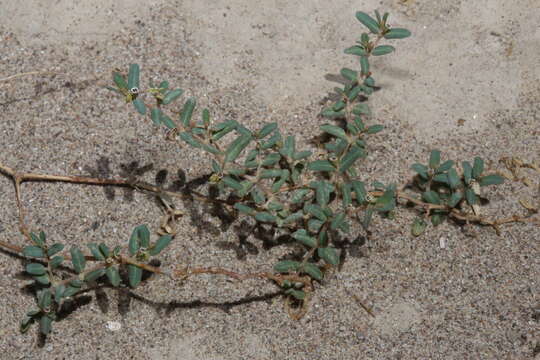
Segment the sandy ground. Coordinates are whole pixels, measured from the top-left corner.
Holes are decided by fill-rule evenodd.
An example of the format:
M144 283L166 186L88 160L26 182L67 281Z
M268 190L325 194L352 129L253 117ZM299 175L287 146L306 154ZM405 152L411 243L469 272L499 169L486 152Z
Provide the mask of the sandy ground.
M390 10L392 24L411 29L414 37L397 43L397 54L373 61L374 74L383 90L371 97L374 119L388 128L371 143L369 159L361 168L362 179L403 182L411 177L410 164L425 161L431 148L441 149L445 158L463 160L482 155L491 170L502 169L499 158L514 156L540 163L540 12L537 0L426 1L422 0L312 1L187 0L173 1L99 0L74 5L69 1L4 1L0 3L0 79L20 72L51 71L56 76L33 76L0 83L0 162L20 170L57 174L124 176L138 169L142 179L152 183L166 169L165 187L174 187L180 168L189 182L208 174L208 160L198 153L163 140L165 134L99 87L110 81L110 70L136 62L142 65L143 81L168 79L199 98L218 120L234 118L253 128L267 121L278 121L284 132L308 139L323 121L318 115L341 67L354 65L353 59L342 53L363 30L354 17L354 11ZM351 236L343 269L327 278L317 290L307 316L297 322L288 319L274 285L254 281L240 285L218 277L204 276L182 284L153 276L135 291L107 289L85 293L76 310L54 325L54 333L43 343L33 329L27 336L18 333L18 322L35 301L24 286L30 282L22 274L24 259L0 253L0 346L2 359L532 359L540 352L539 227L512 224L499 237L490 228L478 228L473 235L449 223L413 239L408 230L414 214L404 209L394 222L376 218L374 238L368 243ZM144 194L109 188L30 182L22 187L32 229L46 231L50 239L69 244L104 241L111 245L126 242L133 226L144 223L157 230L161 213L154 199ZM181 220L181 232L162 261L163 265L225 266L242 272L269 269L278 257L292 250L284 245L267 249L259 236L250 235L242 247L238 245L243 222L223 223L202 205L178 202L189 214ZM524 212L516 200L538 201L538 175L523 169L535 186L511 181L488 194L492 200L484 211L501 217ZM7 177L0 177L0 238L23 246L24 240L18 232L13 185ZM376 318L369 317L349 294L353 293L374 309Z

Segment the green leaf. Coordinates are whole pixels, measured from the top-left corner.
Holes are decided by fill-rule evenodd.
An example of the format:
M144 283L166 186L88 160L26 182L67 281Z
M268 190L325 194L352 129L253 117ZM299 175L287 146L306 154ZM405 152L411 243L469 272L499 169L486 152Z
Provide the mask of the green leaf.
M441 173L433 176L433 181L442 183L450 186L448 177L446 173Z
M367 54L366 50L363 47L356 45L345 49L344 53L346 54L350 54L360 56L366 56Z
M275 223L277 218L273 215L267 212L258 212L255 216L255 220L262 222Z
M452 160L448 160L441 164L435 171L435 173L442 173L448 170L453 166L454 162Z
M307 168L312 171L319 171L332 172L336 170L336 169L330 161L326 160L317 160L307 164Z
M356 13L356 18L373 33L375 34L379 33L380 30L377 21L367 14L363 12L359 11L357 12Z
M173 90L170 90L166 92L163 98L162 102L164 105L168 105L169 104L178 98L183 94L183 90L181 89L177 89Z
M318 244L317 243L317 239L308 235L305 229L299 229L291 235L294 239L303 244L309 247L315 248Z
M504 183L504 178L501 176L496 174L492 174L480 178L479 180L479 184L480 186L497 185Z
M253 138L249 135L241 135L235 139L228 147L225 154L225 162L232 162L236 160L240 154L248 145Z
M137 287L140 283L142 278L142 269L134 265L130 264L127 265L128 271L128 275L129 285L133 288Z
M170 117L164 114L162 114L161 119L161 121L167 128L172 129L176 128L177 127L175 123L174 123Z
M270 166L274 165L280 161L281 157L282 156L278 153L272 153L265 157L261 163L262 166Z
M448 201L448 206L450 206L452 208L456 207L461 200L463 196L464 195L460 192L454 192Z
M306 158L307 158L312 155L312 152L308 150L303 150L305 151L300 151L295 153L293 157L293 160L297 161L302 160Z
M441 154L439 150L432 150L430 154L429 162L429 166L431 169L435 169L438 168L440 161L440 154Z
M88 243L87 246L90 250L95 259L100 261L104 261L105 259L105 257L99 249L96 243Z
M332 125L326 124L319 127L322 131L342 139L347 140L347 135L344 130L340 127Z
M479 157L475 157L474 159L474 163L472 171L472 177L475 179L479 180L482 173L484 169L484 161Z
M393 28L384 34L384 38L389 39L402 39L411 36L411 32L409 30L402 28Z
M40 321L40 331L43 335L47 335L51 332L52 326L52 318L51 318L45 314L41 316Z
M60 304L62 298L66 288L65 285L61 284L54 288L54 299L57 304Z
M367 56L361 56L360 59L361 71L362 75L366 76L367 74L368 76L370 68L369 64L369 60Z
M180 134L179 132L179 137L185 142L190 145L196 148L201 148L202 144L193 137L190 133L186 132L181 132Z
M303 267L302 271L310 276L315 279L319 281L323 280L323 274L321 270L320 270L318 266L312 263L306 263Z
M128 89L128 85L126 82L124 78L121 74L117 72L113 72L113 80L119 89L127 90Z
M57 267L64 261L64 257L62 256L55 256L51 259L50 264L51 268L53 269Z
M64 298L72 297L74 295L81 290L79 289L81 288L70 286L68 286L64 292L62 294Z
M81 288L84 284L85 283L81 280L79 279L76 279L72 280L69 284L69 285L74 287L77 288Z
M451 188L454 189L455 189L459 186L461 182L456 170L454 168L450 168L448 171L447 175L448 177L448 182Z
M350 183L343 183L341 187L342 204L343 208L347 208L348 206L352 204L352 200L351 185Z
M290 272L295 271L297 270L300 264L299 262L295 261L287 260L283 260L274 265L274 270L277 272L282 273L286 273Z
M138 64L130 64L129 68L128 77L127 89L139 88L139 74L140 70Z
M360 204L364 203L366 198L367 193L365 189L365 185L364 183L360 181L355 180L351 182L351 184L356 196L356 201Z
M343 173L344 172L348 170L359 158L363 157L367 156L366 155L365 151L361 148L356 146L352 146L346 155L342 158L339 169L339 172Z
M87 282L91 282L96 280L105 274L105 269L97 269L86 274L84 278L85 281Z
M286 138L284 142L283 146L280 150L280 153L284 156L288 158L292 158L295 152L295 137L291 135Z
M417 237L421 235L425 230L427 226L427 223L421 218L417 217L414 221L411 228L411 232L413 236Z
M51 305L52 301L52 295L50 290L49 288L38 291L37 296L37 301L39 308L43 310L47 308Z
M257 136L260 140L261 139L265 137L274 131L278 126L276 122L271 123L267 124L258 132Z
M329 109L325 109L321 112L321 116L332 119L344 118L345 116L345 112L343 111L335 111L331 108L327 108Z
M363 218L362 223L363 228L367 230L368 229L371 222L374 210L370 207L368 205L368 207Z
M385 212L393 210L395 207L395 194L394 190L388 189L389 190L385 190L382 196L378 198L375 204L375 210L381 212Z
M133 105L138 112L142 115L145 115L146 113L146 106L142 100L138 98L132 101Z
M33 233L30 233L31 238L32 240L37 246L42 247L45 245L45 241L43 241L40 237Z
M364 81L364 85L368 86L369 87L375 87L375 80L370 76L371 77L367 77Z
M75 272L79 273L83 272L86 264L86 261L84 256L78 247L75 246L70 249L71 258Z
M384 126L382 125L374 125L369 127L368 126L366 133L369 134L375 134L383 130L384 128Z
M309 220L308 219L307 228L311 233L315 233L319 232L319 231L324 223L324 222L321 221L313 218Z
M193 98L189 98L185 103L181 112L180 119L181 122L183 126L187 128L190 127L190 123L196 104L196 100Z
M240 203L236 203L233 207L242 213L252 216L254 216L256 212L254 209L250 207Z
M26 333L32 324L35 320L33 316L28 316L28 315L24 317L20 324L20 332L24 334L25 333ZM38 312L39 314L39 311Z
M241 191L243 188L241 184L237 181L231 177L227 176L226 176L222 178L221 182L227 186L232 188L238 191Z
M388 54L394 51L396 49L392 46L388 45L382 45L375 47L371 52L371 54L374 56L380 56Z
M411 166L411 169L418 173L419 176L426 180L429 178L428 173L428 167L422 164L416 163Z
M340 71L341 75L345 78L351 81L356 81L358 76L358 72L350 69L348 68L342 68ZM339 109L334 109L337 110ZM341 110L340 108L339 110Z
M291 203L294 204L296 204L302 202L307 194L308 194L313 190L309 189L300 189L296 191L295 191L291 199Z
M293 296L296 299L301 301L305 299L306 295L306 293L305 292L301 290L297 290L293 288L288 288L284 293L287 295Z
M151 109L151 119L154 123L156 125L160 125L162 121L161 122L162 113L161 109L155 107Z
M330 197L331 191L332 193L334 189L333 185L326 181L318 181L316 182L312 182L311 181L310 186L314 187L316 191L316 200L319 205L323 207L324 207L328 204Z
M169 87L169 82L167 81L164 81L160 82L160 83L158 87L160 89L167 90Z
M208 109L206 108L204 109L203 109L202 113L201 117L202 116L203 123L205 127L209 127L210 125L210 113Z
M445 219L445 215L441 214L435 214L430 217L432 218L430 218L433 225L433 226L437 226L441 224L444 220Z
M358 115L369 115L371 112L369 107L367 103L359 103L352 109L353 114Z
M478 198L474 191L470 188L467 188L465 191L465 196L467 201L471 206L476 204L478 200Z
M135 255L139 250L141 246L141 245L137 228L137 226L133 231L128 243L128 248L130 255Z
M321 258L329 264L336 266L339 264L339 257L335 248L331 247L327 247L323 248L317 248L318 256Z
M335 215L331 223L330 227L332 230L336 230L342 227L345 221L346 215L345 213L339 213Z
M152 256L153 256L157 255L169 245L172 240L172 236L167 234L168 235L162 235L156 242L149 250L148 253Z
M34 276L34 280L38 283L44 285L48 285L50 284L50 280L48 274L42 274L44 275Z
M23 255L28 257L32 257L41 258L45 256L45 254L42 248L38 246L25 246L23 250Z
M299 220L303 218L304 216L303 212L302 211L298 211L298 212L292 214L286 217L283 221L284 224L289 224Z
M45 274L47 270L44 266L44 265L37 263L31 263L26 265L26 272L32 275L37 275L35 276L43 275Z
M264 150L268 149L274 146L279 143L282 139L282 137L278 130L277 130L266 142L261 145L261 149Z
M439 194L434 191L430 190L425 192L422 194L422 199L428 203L440 205L441 200L440 199Z
M465 182L467 185L471 183L470 182L472 178L472 168L469 162L463 160L462 165L464 178Z
M323 222L327 220L327 217L323 210L319 205L313 204L309 204L305 203L307 204L303 207L305 212L314 216Z
M117 287L120 285L120 276L117 268L113 266L109 266L106 270L106 275L108 279L112 286Z

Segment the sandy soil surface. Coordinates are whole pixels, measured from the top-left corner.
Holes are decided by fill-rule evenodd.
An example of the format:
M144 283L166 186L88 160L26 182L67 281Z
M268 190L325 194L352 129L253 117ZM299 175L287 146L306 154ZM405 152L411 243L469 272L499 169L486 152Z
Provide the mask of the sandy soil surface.
M198 98L218 120L234 118L253 128L267 121L278 121L284 132L309 140L323 120L318 116L342 66L355 66L353 59L342 53L364 29L354 17L355 11L389 10L392 24L411 29L414 37L398 42L396 54L374 60L373 70L382 90L372 97L373 120L387 127L371 144L369 157L362 169L362 179L403 183L411 177L410 164L426 160L431 149L439 148L446 159L465 160L481 155L493 171L505 168L498 159L515 156L530 162L540 163L540 11L537 0L427 1L423 0L307 1L192 0L172 1L101 0L84 2L31 0L25 2L5 0L0 3L0 79L23 72L50 71L56 75L30 76L0 83L0 162L18 170L57 174L123 176L139 171L142 180L155 183L157 173L168 173L163 186L174 187L184 175L192 185L208 173L208 160L196 151L164 141L164 133L103 89L115 67L123 69L135 61L142 66L142 81L167 79ZM540 353L539 228L529 224L507 226L500 237L490 228L476 228L473 234L449 223L413 239L408 230L414 214L404 209L394 221L376 218L374 236L368 244L351 236L342 270L328 277L315 293L309 313L297 323L289 319L274 285L255 281L239 285L219 277L204 276L182 284L153 276L135 291L106 288L86 293L71 314L54 325L54 331L44 343L33 329L27 336L18 333L18 322L34 303L22 271L25 260L4 252L0 253L0 347L3 359L529 359ZM23 185L23 201L32 229L46 231L49 238L69 245L104 241L111 245L126 242L133 227L145 223L157 230L162 211L151 196L121 189L50 183L30 183ZM242 221L222 222L203 205L177 202L189 214L180 220L180 232L161 264L228 267L244 272L270 268L277 258L291 250L285 245L266 249L260 237L251 234L240 247ZM531 170L521 170L533 183L508 182L487 194L492 200L483 211L499 217L526 213L517 200L539 201L539 176ZM24 238L19 234L13 185L8 177L0 176L0 239L24 246ZM350 294L372 307L376 318L368 316Z

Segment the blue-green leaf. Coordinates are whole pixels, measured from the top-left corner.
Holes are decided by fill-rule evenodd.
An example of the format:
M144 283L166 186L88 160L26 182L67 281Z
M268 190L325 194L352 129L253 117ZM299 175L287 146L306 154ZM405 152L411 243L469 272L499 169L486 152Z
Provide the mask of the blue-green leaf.
M479 183L480 186L497 185L504 183L504 178L501 176L496 174L492 174L480 178Z
M345 49L344 53L346 54L350 54L360 56L366 56L367 54L367 52L363 47L356 45Z
M155 107L151 109L151 119L155 125L160 125L162 121L161 122L162 113L161 109Z
M299 229L291 235L294 239L303 244L309 247L313 248L317 247L317 241L318 240L313 237L308 235L305 229Z
M180 119L181 122L183 126L187 128L190 126L190 122L196 105L196 101L195 98L189 98L185 103L181 112Z
M97 245L98 244L92 243L88 243L87 246L90 250L92 254L96 260L103 261L105 260L105 256L102 254Z
M285 273L297 270L300 264L298 261L284 260L279 262L274 265L274 270L277 272L281 273Z
M232 162L236 160L241 152L246 148L252 139L251 135L241 135L235 139L228 147L225 153L225 162Z
M75 246L70 249L71 258L74 269L76 273L80 273L83 272L86 264L86 261L84 256L78 247Z
M432 169L437 169L439 165L440 161L440 154L441 154L439 150L432 150L430 154L429 163L429 167Z
M138 112L142 115L145 115L146 113L146 106L144 102L139 98L136 99L132 101L133 105Z
M419 176L426 180L428 179L428 167L425 166L425 165L417 163L416 163L411 166L411 169L418 173Z
M469 162L463 160L462 165L464 178L465 182L467 185L471 183L470 182L472 178L472 167Z
M183 94L183 90L181 89L177 89L173 90L170 90L166 92L163 98L162 102L164 105L168 105L169 104L178 98Z
M343 157L340 164L339 171L342 173L348 170L359 158L363 157L367 156L366 155L365 151L361 148L356 146L352 146L349 150L347 154Z
M336 170L336 169L330 161L326 160L317 160L307 164L307 168L312 171L317 171L332 172Z
M436 204L439 205L441 201L439 195L434 191L430 190L425 192L422 194L422 199L427 202L432 204Z
M112 286L117 287L120 285L120 276L117 268L113 266L109 266L108 268L107 266L106 273L107 277Z
M402 39L411 36L411 32L409 30L402 28L393 28L384 34L384 38L389 39Z
M335 248L331 247L326 247L324 248L318 248L317 250L318 256L328 263L332 265L337 266L339 263L339 257Z
M128 275L129 285L133 288L137 287L140 283L142 279L142 269L137 266L130 264L127 265L128 271Z
M360 59L361 71L362 75L366 76L367 74L368 76L370 68L369 64L369 60L367 56L361 56Z
M169 245L172 240L172 236L167 234L166 235L162 235L156 242L148 251L149 255L153 256L157 255Z
M37 263L31 263L26 265L26 272L32 275L40 276L45 274L47 269L44 266L44 265Z
M140 70L138 64L130 64L129 68L128 77L127 89L139 88L139 74Z
M333 125L326 124L319 127L322 131L342 139L347 140L347 135L344 130L340 127Z
M392 46L388 45L382 45L375 47L371 52L371 54L375 56L380 56L388 54L394 51L396 49Z
M373 33L375 34L379 33L380 29L379 30L379 25L376 20L364 12L359 11L357 12L356 13L356 18Z
M356 81L358 76L358 72L350 69L348 68L342 68L340 71L341 75L345 78L351 81ZM335 109L336 111L342 109Z
M86 274L84 278L85 281L87 282L91 282L96 280L105 274L105 269L97 269Z
M479 157L475 157L474 159L474 163L472 171L472 177L475 179L479 180L482 173L484 169L484 161Z
M23 250L23 255L30 257L32 257L41 258L45 256L45 254L42 248L38 246L26 246Z
M317 280L320 281L323 279L323 274L321 270L320 270L318 266L312 263L306 263L303 267L303 272L307 274L312 277L312 278Z

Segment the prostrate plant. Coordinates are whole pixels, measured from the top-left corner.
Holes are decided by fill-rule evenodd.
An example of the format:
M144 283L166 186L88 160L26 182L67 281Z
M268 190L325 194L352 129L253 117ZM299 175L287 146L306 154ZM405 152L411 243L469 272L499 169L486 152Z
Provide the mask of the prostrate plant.
M219 190L222 205L251 218L258 223L277 228L289 234L303 250L302 255L276 262L274 271L241 275L225 269L179 267L174 273L148 266L148 260L166 248L173 238L168 222L180 213L169 214L162 229L167 233L151 243L149 230L144 224L135 228L127 244L127 252L117 245L112 251L106 244L86 244L92 256L83 254L77 246L70 248L70 256L58 255L64 249L62 244L47 245L44 232L36 235L25 230L20 202L21 231L34 243L23 249L1 242L2 246L34 259L25 269L36 281L38 308L28 312L20 327L25 332L33 321L39 321L41 333L47 334L65 300L75 296L86 287L90 288L105 275L112 287L123 286L118 267L127 267L127 282L132 288L140 284L143 270L178 278L185 278L198 274L220 274L239 280L256 278L273 280L282 289L287 301L300 304L300 310L292 317L300 317L304 312L315 281L321 281L327 268L339 265L340 255L335 246L335 240L349 232L351 220L359 219L362 227L368 232L374 213L392 219L399 199L416 206L423 214L412 223L412 234L418 236L428 226L424 220L429 218L435 227L447 218L459 222L476 223L493 226L498 232L498 225L527 219L515 217L499 220L489 220L479 215L480 186L502 184L503 178L497 174L484 175L484 161L477 157L472 164L464 160L460 171L451 159L441 163L440 151L431 151L428 165L413 164L412 168L416 173L410 193L398 189L396 184L385 185L377 181L369 185L358 179L357 162L367 156L369 137L383 130L383 125L369 123L370 111L366 101L377 87L370 66L371 57L389 54L395 50L393 46L380 44L383 40L402 39L411 35L408 30L388 26L388 12L381 16L376 10L375 19L363 12L356 12L356 18L370 31L363 33L355 44L344 51L359 58L359 70L344 68L339 72L348 82L341 88L334 88L339 98L320 114L330 121L320 126L323 136L321 147L315 150L298 149L295 135L284 136L276 123L269 123L256 130L251 130L234 120L215 123L208 109L201 110L199 121L195 116L196 100L189 97L182 107L179 119L164 110L183 94L183 90L171 88L166 80L141 91L139 80L139 65L130 64L127 77L118 72L113 72L114 88L108 88L119 94L142 115L149 115L154 124L170 129L168 137L182 141L210 156L211 184ZM21 174L0 164L0 170L14 179L19 199L21 181L48 180L129 186L154 193L162 199L167 196L183 196L136 180L120 180L28 174ZM145 96L153 97L153 105L144 101ZM220 201L198 196L201 201ZM92 267L86 267L88 260L97 263ZM71 259L71 269L64 260Z

